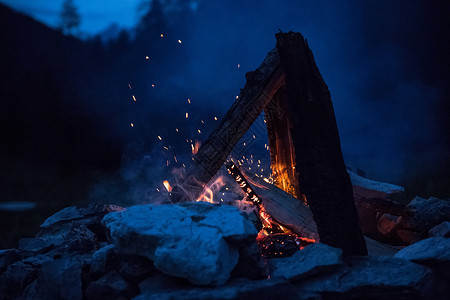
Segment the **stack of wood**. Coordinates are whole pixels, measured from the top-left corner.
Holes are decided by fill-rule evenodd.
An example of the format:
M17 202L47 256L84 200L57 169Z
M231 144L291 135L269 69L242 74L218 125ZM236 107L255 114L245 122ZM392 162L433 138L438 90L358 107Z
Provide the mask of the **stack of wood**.
M269 139L272 150L272 163L279 163L282 167L282 175L287 175L285 180L280 182L279 186L285 183L293 194L305 196L317 227L321 242L342 249L346 255L366 255L367 251L363 236L358 226L358 218L354 202L352 187L341 152L339 136L329 91L315 63L313 55L302 35L298 33L289 32L276 34L277 45L267 56L259 68L246 74L247 81L238 98L224 117L219 125L210 135L200 148L193 163L180 187L172 192L174 201L186 201L197 196L224 163L234 146L265 108L269 113ZM270 115L271 107L280 107L284 112L281 118ZM289 205L283 201L281 210L289 212ZM182 191L189 191L189 196Z

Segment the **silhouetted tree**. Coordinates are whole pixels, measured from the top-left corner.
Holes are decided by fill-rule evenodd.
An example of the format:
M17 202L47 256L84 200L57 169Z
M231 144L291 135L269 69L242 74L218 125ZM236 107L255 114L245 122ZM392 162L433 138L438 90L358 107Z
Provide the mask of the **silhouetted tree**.
M62 10L60 14L60 27L61 31L65 34L72 34L75 29L79 27L81 20L81 18L78 12L78 10L73 1L74 0L64 0L63 4L62 5Z

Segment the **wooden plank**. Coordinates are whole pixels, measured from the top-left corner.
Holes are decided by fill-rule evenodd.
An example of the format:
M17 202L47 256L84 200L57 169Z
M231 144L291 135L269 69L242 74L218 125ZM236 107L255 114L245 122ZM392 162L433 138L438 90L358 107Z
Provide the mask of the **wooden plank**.
M249 176L243 172L247 180L258 196L262 199L264 208L275 220L301 237L313 239L317 242L320 240L316 224L313 218L313 215L309 207L295 197L279 188L256 177L249 178Z

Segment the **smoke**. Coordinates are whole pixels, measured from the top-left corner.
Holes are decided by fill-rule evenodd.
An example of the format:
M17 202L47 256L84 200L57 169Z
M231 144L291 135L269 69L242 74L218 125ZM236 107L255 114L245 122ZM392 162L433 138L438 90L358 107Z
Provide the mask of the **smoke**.
M175 26L166 38L161 58L163 62L149 67L151 71L134 74L133 93L146 95L138 98L139 109L128 114L136 123L124 155L122 177L125 181L134 183L134 190L126 196L135 203L155 196L146 192L170 177L162 149L170 146L173 155L186 157L185 163L189 163L190 139L204 141L210 131L219 123L213 118L224 116L245 83L245 72L255 70L275 44L274 34L280 30L301 32L307 39L321 73L330 90L340 134L343 153L346 164L354 168L362 169L369 178L397 183L402 183L413 173L425 166L430 170L441 168L449 158L448 96L449 34L449 4L436 1L277 1L202 1L181 21L169 20ZM267 149L258 146L254 154ZM157 82L157 88L150 87L152 82ZM158 135L164 138L163 143L157 139ZM185 118L185 112L189 112L189 119ZM183 44L175 43L179 38Z
M448 110L443 104L448 97L448 73L441 64L448 61L448 35L438 33L449 28L449 22L445 15L450 5L438 2L412 1L320 1L284 1L280 3L271 1L229 1L220 4L202 1L190 26L191 37L185 42L190 60L184 74L188 86L204 92L202 98L206 106L212 103L223 114L231 105L244 83L244 72L255 69L275 44L274 35L279 29L286 31L299 31L307 38L319 68L331 92L341 138L343 153L347 164L365 170L367 175L375 179L399 182L410 172L425 165L438 167L438 161L444 156L448 157L447 130L443 121Z

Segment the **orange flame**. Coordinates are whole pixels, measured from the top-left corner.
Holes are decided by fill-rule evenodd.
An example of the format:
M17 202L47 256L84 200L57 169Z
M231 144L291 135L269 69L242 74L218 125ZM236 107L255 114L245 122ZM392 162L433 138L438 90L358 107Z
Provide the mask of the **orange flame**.
M192 152L193 155L197 154L199 149L201 145L201 142L197 140L196 139L195 144L191 144Z
M168 192L171 192L172 188L170 184L166 179L163 183L164 186Z
M215 181L210 184L208 184L200 195L196 200L196 202L202 201L212 203L214 203L214 193L219 191L225 184L224 178L223 176L219 176L218 178L214 180Z

